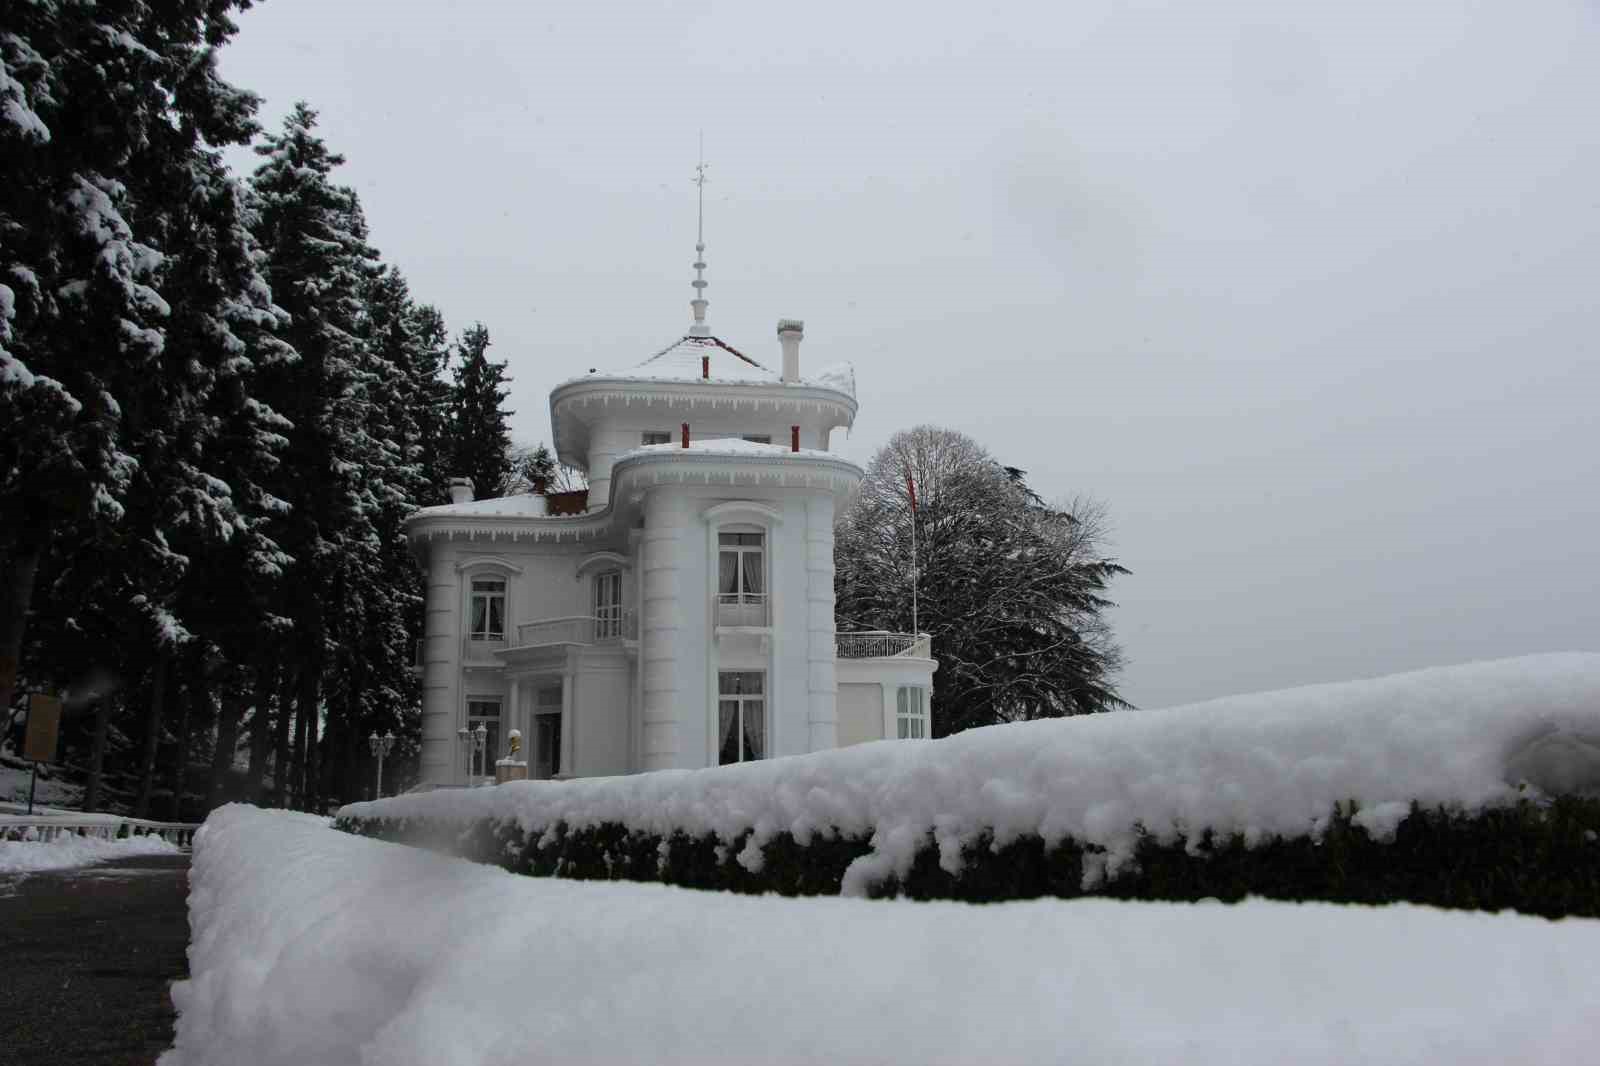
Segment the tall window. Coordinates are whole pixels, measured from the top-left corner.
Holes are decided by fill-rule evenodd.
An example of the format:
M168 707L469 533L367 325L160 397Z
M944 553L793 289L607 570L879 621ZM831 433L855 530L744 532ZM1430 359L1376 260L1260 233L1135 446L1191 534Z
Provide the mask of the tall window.
M594 584L595 641L619 638L622 634L622 580L620 571L607 571L596 576Z
M764 686L765 674L759 671L724 671L719 673L718 722L719 765L761 759L766 755L765 732L766 728Z
M642 434L642 444L646 446L653 445L667 444L672 442L672 434L667 431L644 431Z
M743 602L747 599L758 600L764 595L764 533L727 533L719 533L719 591L725 602Z
M898 688L897 701L897 730L899 739L920 739L929 736L926 700L926 690L919 687L902 686Z
M505 636L505 599L506 583L502 577L473 578L471 585L470 620L470 640L503 640Z
M482 698L468 700L467 727L475 735L480 723L484 726L487 734L484 749L480 754L474 747L470 754L469 774L487 776L493 773L493 767L500 754L501 716L501 701L497 698Z

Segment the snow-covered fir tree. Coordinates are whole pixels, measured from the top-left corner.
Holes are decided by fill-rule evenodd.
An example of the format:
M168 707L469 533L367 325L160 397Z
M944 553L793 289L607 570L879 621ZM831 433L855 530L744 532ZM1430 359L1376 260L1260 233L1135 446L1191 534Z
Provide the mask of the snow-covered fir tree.
M489 361L486 353L491 344L488 329L479 323L464 331L458 344L459 362L456 366L452 398L452 475L471 478L477 498L486 499L506 494L515 473L512 462L509 418L512 413L504 405L509 393L506 383L506 363Z

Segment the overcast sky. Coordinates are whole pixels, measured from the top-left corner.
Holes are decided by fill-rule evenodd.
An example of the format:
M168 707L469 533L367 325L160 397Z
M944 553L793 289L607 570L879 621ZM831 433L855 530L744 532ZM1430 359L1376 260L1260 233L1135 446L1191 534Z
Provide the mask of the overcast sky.
M843 453L862 462L895 430L926 421L967 431L1049 497L1091 494L1110 508L1117 557L1135 573L1115 585L1116 623L1130 659L1121 688L1139 706L1536 651L1600 648L1600 4L1589 2L1060 3L1022 4L535 4L374 0L269 0L246 14L221 63L227 78L266 97L263 120L275 126L297 97L310 101L365 205L375 243L456 331L481 319L511 369L519 439L547 441L550 386L586 369L630 366L681 334L689 318L697 130L706 131L709 320L719 336L775 366L777 318L804 318L803 368L853 360L862 410Z

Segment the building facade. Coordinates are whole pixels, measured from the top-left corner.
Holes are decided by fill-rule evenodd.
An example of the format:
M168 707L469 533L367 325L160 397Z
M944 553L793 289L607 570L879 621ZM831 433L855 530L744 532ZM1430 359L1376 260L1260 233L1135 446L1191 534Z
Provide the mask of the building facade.
M851 425L857 411L853 373L844 365L805 379L800 372L801 322L779 322L781 371L775 372L714 336L705 323L704 281L697 278L693 325L682 338L628 371L589 374L561 383L549 398L558 459L587 473L588 492L476 500L469 483L452 483L452 504L418 510L408 522L408 537L426 577L426 624L417 660L423 683L422 779L435 784L463 784L489 777L516 729L531 778L564 778L707 766L816 751L874 739L927 736L934 662L925 635L837 632L834 614L834 514L859 489L862 469L828 451L832 432ZM481 729L488 742L478 752L471 738Z

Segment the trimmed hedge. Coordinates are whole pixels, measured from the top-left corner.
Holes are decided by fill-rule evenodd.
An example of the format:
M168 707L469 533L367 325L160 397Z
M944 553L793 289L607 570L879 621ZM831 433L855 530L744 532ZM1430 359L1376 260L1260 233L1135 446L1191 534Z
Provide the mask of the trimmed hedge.
M1188 901L1212 898L1232 902L1247 896L1367 904L1407 902L1462 909L1511 910L1548 917L1600 917L1600 798L1563 797L1544 804L1525 799L1512 806L1469 814L1414 806L1389 842L1376 840L1354 821L1354 803L1335 810L1321 838L1274 839L1248 848L1242 837L1206 838L1192 855L1182 843L1164 844L1145 834L1132 867L1085 890L1083 864L1099 850L1068 840L1048 849L1038 836L1020 838L996 849L991 838L981 838L964 849L962 871L955 876L943 869L930 835L906 875L877 885L872 896L988 902L1046 897L1080 897ZM533 876L657 882L690 888L797 896L837 894L849 863L872 852L868 838L818 835L802 846L789 833L778 834L763 846L761 870L754 874L736 859L748 840L748 832L730 842L678 832L666 839L613 823L574 831L563 825L529 839L513 824L475 823L468 827L424 820L340 818L335 825L346 832L439 850Z

